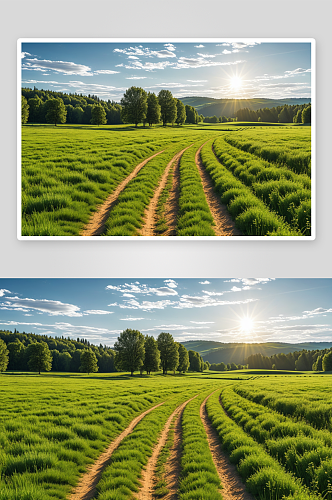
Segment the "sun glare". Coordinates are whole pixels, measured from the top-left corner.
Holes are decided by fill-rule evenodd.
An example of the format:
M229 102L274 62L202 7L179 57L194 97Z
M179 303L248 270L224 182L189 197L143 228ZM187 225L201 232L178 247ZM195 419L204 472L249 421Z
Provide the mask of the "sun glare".
M232 89L239 90L241 88L242 84L242 79L240 77L236 76L233 76L230 81L230 85Z
M247 317L245 317L240 320L240 328L242 332L247 333L251 333L253 329L254 323L252 319Z

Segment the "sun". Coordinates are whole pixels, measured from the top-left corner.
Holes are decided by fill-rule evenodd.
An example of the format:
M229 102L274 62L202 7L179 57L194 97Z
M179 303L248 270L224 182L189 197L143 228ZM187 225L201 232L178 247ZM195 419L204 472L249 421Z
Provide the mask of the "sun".
M231 77L230 81L230 85L232 89L238 90L241 89L242 85L242 79L240 77L236 76L232 77Z
M245 317L240 320L240 328L242 332L247 333L251 333L253 329L254 325L254 323L252 319L248 317Z

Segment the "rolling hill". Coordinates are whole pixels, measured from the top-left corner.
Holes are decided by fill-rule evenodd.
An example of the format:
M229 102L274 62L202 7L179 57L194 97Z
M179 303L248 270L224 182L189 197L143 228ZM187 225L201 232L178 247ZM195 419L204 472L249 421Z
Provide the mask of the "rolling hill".
M237 364L243 363L248 356L253 354L260 353L266 356L271 356L275 354L282 353L288 354L290 352L300 351L304 349L307 350L327 349L332 347L332 343L324 342L316 342L300 343L294 344L273 342L261 343L225 343L213 341L187 341L182 343L186 348L188 350L198 351L205 361L209 361L211 363L221 363L219 362L229 363L233 362Z
M249 99L218 99L202 97L185 97L180 99L184 105L189 105L194 107L198 113L204 116L218 116L235 117L236 110L243 108L248 108L256 111L261 108L272 108L286 104L291 105L307 104L311 102L311 99L307 98L296 98L274 99L257 98Z

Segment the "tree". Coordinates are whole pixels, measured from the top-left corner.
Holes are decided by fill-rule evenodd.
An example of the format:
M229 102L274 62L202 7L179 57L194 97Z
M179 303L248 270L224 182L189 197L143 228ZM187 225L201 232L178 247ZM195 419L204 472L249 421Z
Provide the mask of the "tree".
M323 369L322 365L323 357L324 356L318 356L316 360L313 364L312 369L314 371L322 371Z
M312 363L311 363L307 352L303 351L298 358L295 363L295 369L298 371L310 371L312 367Z
M159 351L160 351L161 367L162 365L163 374L167 374L167 370L176 370L179 364L179 359L178 344L174 340L172 335L168 333L163 332L159 334L157 339Z
M302 123L311 123L311 105L305 107L302 112Z
M37 95L33 98L28 99L29 111L29 122L31 122L36 123L40 121L40 114L42 107L43 103L39 96Z
M189 355L187 350L182 344L178 343L179 360L179 364L177 370L184 373L187 372L190 364L189 359Z
M161 116L161 109L157 96L153 93L149 92L147 98L147 107L146 120L150 127L151 126L160 122Z
M195 124L197 123L198 119L198 114L196 110L193 106L186 105L185 107L186 117L186 123ZM207 121L206 119L205 121ZM210 121L209 119L208 121Z
M92 118L91 119L91 124L100 126L98 125L106 124L107 122L106 113L104 107L100 105L97 104L92 107L91 114Z
M142 333L137 330L127 329L121 333L114 345L114 350L116 353L116 366L122 370L131 372L131 376L133 376L133 372L140 369L144 362L145 353L144 342L144 337Z
M50 352L49 348L46 342L40 341L42 342L35 342L29 345L27 349L28 349L28 365L31 371L38 371L40 375L40 371L50 371L52 367L52 356Z
M6 344L1 338L0 340L0 372L2 372L6 371L8 365L9 359L9 352L7 348Z
M80 367L80 371L90 374L89 373L97 372L98 370L97 358L95 354L92 350L93 349L85 349L81 352L80 359L81 364Z
M178 99L176 99L177 112L176 123L179 125L181 125L185 123L186 119L186 114L185 105Z
M8 343L7 346L9 353L9 369L12 370L19 370L21 365L24 352L25 348L23 343L18 339L14 339L16 340L13 342Z
M47 105L46 120L49 123L54 123L56 127L57 123L65 123L66 119L67 111L62 99L60 98L52 98L45 102L46 107Z
M169 90L161 90L158 95L158 99L161 109L161 117L164 127L168 123L174 124L177 116L177 110L176 101L173 97L172 94Z
M160 364L160 352L158 348L158 344L154 337L146 335L144 344L145 348L145 353L143 369L149 374L153 371L158 371Z
M293 121L295 123L302 123L302 111L300 108L295 115L294 114Z
M133 86L126 90L125 94L121 100L122 110L122 118L124 122L129 123L134 123L136 127L138 123L142 122L145 120L148 107L147 104L147 94L144 89L137 87Z
M204 362L202 358L198 352L191 350L189 350L189 356L190 366L190 370L193 371L199 372L203 371L204 366Z
M27 100L23 95L21 98L21 120L22 124L23 124L27 123L29 115L29 106Z
M322 367L323 371L332 371L332 351L330 351L323 356L322 363Z

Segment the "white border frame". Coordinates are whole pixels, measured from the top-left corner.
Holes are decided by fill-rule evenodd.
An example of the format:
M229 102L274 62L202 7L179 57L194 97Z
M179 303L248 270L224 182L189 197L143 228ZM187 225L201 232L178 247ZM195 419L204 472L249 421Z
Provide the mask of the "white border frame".
M190 241L194 240L213 241L225 240L238 241L291 241L306 241L315 240L316 236L316 40L312 38L255 38L250 37L246 38L21 38L17 40L17 239L23 241L40 241L44 240L83 241L127 240L144 241L150 240L157 241ZM21 231L22 227L21 210L21 157L22 153L21 148L22 141L21 132L21 92L22 80L21 59L22 43L168 43L210 43L233 42L258 42L267 43L311 43L311 105L312 109L311 116L311 236L305 236L143 236L26 236L22 236Z

